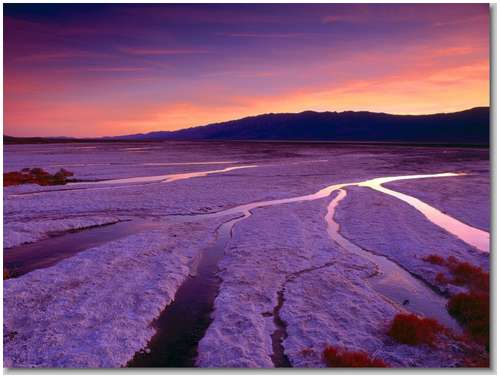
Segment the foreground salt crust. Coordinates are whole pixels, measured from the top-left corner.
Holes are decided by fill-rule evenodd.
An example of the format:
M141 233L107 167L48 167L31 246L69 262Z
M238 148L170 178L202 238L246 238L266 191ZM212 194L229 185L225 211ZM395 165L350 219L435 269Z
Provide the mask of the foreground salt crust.
M135 145L97 145L92 154L73 150L73 146L6 146L6 170L18 170L35 162L50 171L50 165L73 164L76 177L84 179L109 179L188 172L196 169L187 165L160 166L154 163L201 161L237 161L243 164L259 164L257 168L163 184L145 185L90 192L60 190L66 188L16 187L4 190L5 240L13 244L36 240L50 232L77 228L91 218L98 224L103 220L144 217L161 217L173 214L211 213L245 203L306 195L335 183L356 182L376 177L439 172L471 172L464 179L475 180L474 172L487 181L482 170L488 159L487 151L467 152L457 149L443 155L439 149L385 147L364 147L364 151L352 147L213 143L208 150L204 144L173 143L142 152L120 151ZM253 215L236 225L234 236L220 265L223 282L215 304L214 320L200 344L198 362L200 366L273 367L271 335L276 328L270 315L277 304L277 291L284 290L284 302L279 315L288 323L285 351L294 366L323 366L320 356L324 343L334 343L371 352L397 366L452 366L462 352L452 349L447 358L442 352L393 344L385 336L385 327L399 306L386 301L365 284L366 278L376 273L376 267L361 258L342 252L329 240L324 219L328 199L307 203L293 204L255 210ZM138 234L81 253L50 267L5 282L5 366L113 367L125 364L135 352L143 348L154 333L150 323L169 302L188 273L194 256L212 240L214 228L225 220L217 218L200 224L168 226L166 230ZM386 255L431 284L440 267L422 263L421 256L435 252L458 257L488 269L487 259L427 221L415 210L397 200L365 188L347 188L348 194L337 214L343 235L361 246ZM459 219L473 207L466 206L471 191L461 192L451 177L446 183L447 196L454 194L463 197L458 201L429 202L438 209L445 210ZM36 196L9 196L26 191L47 191ZM484 208L487 198L479 194L473 199ZM412 194L425 201L430 198L418 194ZM222 168L206 165L201 170ZM405 184L419 186L419 180ZM388 228L401 225L402 230Z
M222 282L212 315L213 321L199 345L198 367L273 367L271 334L277 329L271 315L276 305L279 291L283 290L284 302L279 315L287 325L287 336L283 343L285 353L294 367L324 367L321 357L322 349L329 344L360 350L382 357L394 366L456 366L461 356L460 352L448 353L445 348L434 350L427 347L407 347L393 342L385 335L390 321L396 313L407 310L403 305L392 302L372 289L369 282L370 277L377 274L377 267L368 260L341 249L329 239L323 219L328 200L320 200L312 202L284 205L254 210L253 215L235 227L233 238L220 265Z
M50 268L34 271L19 278L4 281L4 367L121 367L134 356L135 352L145 347L155 331L151 323L173 299L178 288L189 273L191 265L204 246L211 242L216 225L206 222L166 224L164 229L137 234L85 251ZM189 238L182 238L177 235L189 235Z

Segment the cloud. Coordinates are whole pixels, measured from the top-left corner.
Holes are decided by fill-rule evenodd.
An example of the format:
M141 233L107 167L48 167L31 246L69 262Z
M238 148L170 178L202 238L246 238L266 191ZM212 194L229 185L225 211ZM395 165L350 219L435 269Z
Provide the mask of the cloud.
M134 55L154 56L169 55L181 55L204 54L209 54L212 52L206 49L184 48L171 49L165 48L146 48L126 47L122 47L117 49L124 53Z
M229 77L248 78L265 78L274 77L278 75L279 73L275 71L255 71L233 70L227 71L211 72L201 75L201 77L206 77L204 78L219 77L225 78Z
M477 48L473 46L450 46L452 47L448 47L440 49L434 51L433 55L436 57L444 57L462 55L467 55L472 54L478 51L478 48Z
M110 56L107 54L99 53L87 51L67 50L62 49L57 51L39 53L35 53L23 55L20 54L14 58L14 61L19 62L42 62L61 61L77 59L94 59L108 57Z
M149 68L143 67L85 67L81 69L81 71L96 72L139 72L147 70Z
M260 33L238 32L226 32L224 33L218 33L216 34L229 37L242 38L292 38L308 36L315 36L320 33L298 33L294 32L286 33Z
M357 15L328 15L322 18L322 22L326 24L330 23L345 22L358 22L363 21L361 17Z

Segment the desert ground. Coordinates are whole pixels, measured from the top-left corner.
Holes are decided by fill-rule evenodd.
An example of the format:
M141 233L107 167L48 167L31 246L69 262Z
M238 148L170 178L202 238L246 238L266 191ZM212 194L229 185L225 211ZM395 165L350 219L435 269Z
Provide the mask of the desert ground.
M365 352L392 367L464 367L473 347L458 337L465 331L445 310L448 297L464 290L461 286L435 279L445 268L425 260L426 255L450 256L489 271L490 190L489 150L476 148L333 144L329 143L185 142L117 143L10 145L4 146L4 172L37 166L51 173L63 168L74 173L75 182L54 186L24 185L4 187L4 265L10 277L4 280L4 366L9 367L101 367L156 366L239 367L326 367L322 354L327 345ZM441 334L433 345L399 343L387 334L392 318L401 312L435 319L450 331Z

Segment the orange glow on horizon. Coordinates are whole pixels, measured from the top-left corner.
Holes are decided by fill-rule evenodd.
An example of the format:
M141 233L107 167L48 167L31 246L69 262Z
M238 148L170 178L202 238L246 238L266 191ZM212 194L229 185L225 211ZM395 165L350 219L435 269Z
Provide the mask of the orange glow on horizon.
M447 10L456 11L450 4L437 12L421 11L423 17L403 11L392 14L408 22L425 22L425 34L421 29L393 24L402 33L409 33L402 44L396 33L388 33L373 41L367 36L349 36L365 22L367 28L380 22L376 17L372 20L369 12L330 16L318 15L318 29L307 32L238 32L231 23L231 32L211 31L212 44L177 46L168 43L161 47L117 45L109 51L109 44L100 45L100 38L113 32L108 25L92 28L76 25L67 33L87 39L99 47L92 51L82 51L70 46L60 46L62 29L49 23L29 22L7 17L4 75L4 134L18 136L65 136L92 137L141 133L160 130L173 130L221 122L264 113L359 110L400 114L425 114L459 111L478 106L489 106L489 48L488 7L474 7L476 14L448 17ZM324 45L330 29L333 36L345 36L349 42L335 48ZM22 38L18 43L9 42L15 31L19 31L15 38ZM149 33L149 17L140 33ZM230 44L232 50L224 50L224 42ZM45 50L37 38L44 38ZM266 55L260 52L268 48L272 50ZM303 49L293 48L298 43Z

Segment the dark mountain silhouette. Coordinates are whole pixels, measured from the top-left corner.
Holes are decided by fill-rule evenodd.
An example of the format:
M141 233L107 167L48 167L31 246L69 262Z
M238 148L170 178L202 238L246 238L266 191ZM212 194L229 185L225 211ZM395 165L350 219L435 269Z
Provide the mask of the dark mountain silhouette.
M368 142L399 142L453 144L489 144L489 107L478 107L459 112L424 115L396 115L363 111L329 112L306 111L299 113L266 114L175 131L160 131L148 133L113 137L106 139L135 140L196 140L200 139L217 140L310 140Z
M395 115L362 111L330 112L305 111L300 113L288 113L266 114L175 131L158 131L149 133L99 138L32 137L23 138L4 135L4 144L35 143L53 143L141 141L184 140L243 140L322 141L421 144L482 145L489 145L489 107L477 107L471 109L453 113L443 113L427 115Z

